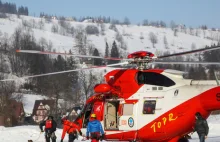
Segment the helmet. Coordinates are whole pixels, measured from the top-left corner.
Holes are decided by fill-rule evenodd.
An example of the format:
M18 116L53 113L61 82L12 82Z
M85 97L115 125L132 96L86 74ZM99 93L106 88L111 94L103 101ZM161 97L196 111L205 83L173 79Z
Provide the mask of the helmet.
M200 113L201 112L196 112L195 115L198 119L201 119L202 117Z
M202 115L198 112L196 112L195 115L196 116L198 117Z
M53 116L49 115L51 116L48 116L48 120L49 119L53 120Z
M92 113L91 116L91 118L96 118L96 114L94 113Z

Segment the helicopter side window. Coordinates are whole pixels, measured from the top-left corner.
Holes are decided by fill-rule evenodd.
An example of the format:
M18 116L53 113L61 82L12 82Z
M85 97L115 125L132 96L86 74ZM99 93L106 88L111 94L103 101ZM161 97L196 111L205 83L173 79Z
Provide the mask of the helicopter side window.
M135 105L131 104L124 104L123 107L123 115L133 115L133 106Z
M146 100L148 101L144 101L143 112L143 114L155 114L156 102L156 100Z
M175 82L170 79L167 77L161 74L156 73L152 72L138 72L137 79L138 84L146 84L160 86L169 87L175 85Z

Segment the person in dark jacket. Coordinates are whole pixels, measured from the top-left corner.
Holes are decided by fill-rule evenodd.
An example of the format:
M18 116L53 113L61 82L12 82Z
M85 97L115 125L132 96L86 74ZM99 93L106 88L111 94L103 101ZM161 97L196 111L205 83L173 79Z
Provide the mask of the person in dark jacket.
M96 119L96 114L92 113L94 114L91 114L90 118L91 118L89 123L88 123L86 135L86 137L88 140L90 135L91 141L92 142L98 142L100 140L102 141L104 138L104 132L101 124L99 120Z
M39 126L40 126L41 133L42 132L46 131L45 132L45 136L46 142L50 142L50 139L52 139L52 142L56 142L56 137L55 133L57 125L58 124L54 121L53 116L48 116L48 117L46 121L42 121ZM44 130L43 131L43 126L45 126Z
M203 118L199 112L198 112L195 114L196 120L194 128L194 131L196 131L199 137L200 141L201 142L205 142L205 140L207 137L209 130L208 124L206 120Z

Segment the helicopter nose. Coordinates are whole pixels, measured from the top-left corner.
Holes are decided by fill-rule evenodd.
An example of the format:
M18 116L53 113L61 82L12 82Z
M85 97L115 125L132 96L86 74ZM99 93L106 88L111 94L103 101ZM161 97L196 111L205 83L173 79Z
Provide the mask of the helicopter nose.
M203 107L206 111L209 111L220 110L220 86L213 88L205 92L200 95L200 100Z

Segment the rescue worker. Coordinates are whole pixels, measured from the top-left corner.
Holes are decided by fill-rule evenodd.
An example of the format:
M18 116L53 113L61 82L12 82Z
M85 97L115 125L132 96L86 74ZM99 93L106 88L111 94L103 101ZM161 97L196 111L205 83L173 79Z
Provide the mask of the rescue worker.
M68 120L67 119L65 116L62 120L63 128L62 136L61 138L61 142L63 142L63 140L65 136L66 133L70 134L69 135L69 141L67 142L72 142L77 138L78 134L79 133L82 137L82 131L81 133L80 127L73 122L71 122Z
M96 119L96 114L92 113L94 114L91 114L90 119L90 123L89 121L87 128L86 137L88 140L90 135L91 141L92 142L98 142L100 140L102 141L103 140L105 136L104 137L104 132L101 124L99 120Z
M46 131L45 132L45 136L46 142L50 142L50 138L52 141L52 142L56 142L56 137L55 133L57 125L58 124L54 121L53 116L48 116L47 120L41 122L39 126L40 126L41 133L42 132ZM43 131L43 126L45 126L44 130Z
M200 141L201 142L205 142L205 140L207 137L209 130L209 128L207 122L201 115L198 111L195 115L196 120L194 128L194 131L196 131L199 137Z

